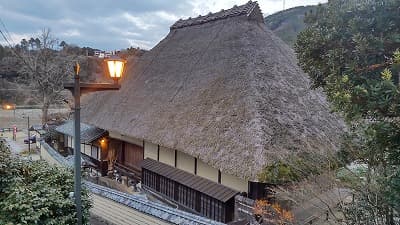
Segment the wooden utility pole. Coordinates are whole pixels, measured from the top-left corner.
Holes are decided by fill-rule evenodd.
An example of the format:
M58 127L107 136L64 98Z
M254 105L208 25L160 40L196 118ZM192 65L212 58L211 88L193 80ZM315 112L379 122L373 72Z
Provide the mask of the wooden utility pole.
M283 0L283 10L285 10L285 0Z

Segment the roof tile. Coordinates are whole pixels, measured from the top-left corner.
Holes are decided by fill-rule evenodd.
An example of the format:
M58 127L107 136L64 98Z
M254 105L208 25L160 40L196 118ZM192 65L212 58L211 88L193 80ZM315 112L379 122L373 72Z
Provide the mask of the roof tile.
M81 128L80 126L81 134L81 142L84 143L88 143L106 135L107 131L104 130L100 128L83 123L81 123ZM60 133L65 134L69 136L74 137L74 120L70 120L57 127L56 128L55 130Z
M230 17L232 17L251 14L250 13L257 7L258 7L258 3L255 1L249 1L249 2L243 5L239 6L235 5L233 8L226 10L221 10L220 12L214 13L210 13L205 16L201 16L201 15L195 18L193 18L189 17L188 19L184 20L181 19L176 22L169 28L172 30L190 26L203 24L209 22Z

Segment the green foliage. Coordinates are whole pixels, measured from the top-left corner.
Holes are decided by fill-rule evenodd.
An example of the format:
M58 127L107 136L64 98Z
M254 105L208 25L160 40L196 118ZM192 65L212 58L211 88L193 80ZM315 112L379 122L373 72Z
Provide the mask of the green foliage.
M73 191L73 180L72 171L54 166L51 166L43 161L23 161L11 155L9 151L4 148L0 152L0 224L27 224L31 225L36 224L69 225L76 224L75 213L75 206L73 200L69 198L69 193ZM91 203L89 200L88 191L84 189L82 194L85 224L88 224L89 210Z
M290 157L284 161L280 160L271 165L265 167L263 171L258 176L259 181L271 184L278 184L276 185L285 184L291 182L299 181L306 178L311 175L316 175L337 168L339 165L337 160L331 157L320 155L314 153L312 154L304 154Z
M259 178L261 181L272 184L283 184L291 181L295 181L299 180L299 176L298 175L292 167L280 161L279 161L267 167L266 167L262 173L260 173Z
M399 184L400 158L400 98L399 78L400 74L400 0L332 0L324 7L318 7L316 11L306 16L305 21L308 26L298 37L295 47L300 66L309 74L315 88L323 88L335 110L344 116L351 129L344 140L342 151L339 154L344 163L348 163L356 160L367 165L367 171L364 179L352 179L352 187L357 191L355 195L358 211L354 208L348 207L346 213L352 224L370 224L374 221L382 221L376 224L393 224L394 212L399 212L400 192ZM358 215L363 215L361 220L356 219Z
M337 178L339 179L345 184L350 187L353 187L361 183L362 183L362 178L365 177L365 170L358 168L354 171L352 171L346 168L340 168L337 172Z

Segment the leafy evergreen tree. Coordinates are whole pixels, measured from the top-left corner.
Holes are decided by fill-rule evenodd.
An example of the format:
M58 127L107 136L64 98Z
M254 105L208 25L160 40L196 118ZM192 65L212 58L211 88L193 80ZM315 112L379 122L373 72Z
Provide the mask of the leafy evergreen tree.
M75 205L73 201L69 196L73 189L73 178L72 171L54 166L51 166L43 161L22 161L18 158L11 155L9 151L0 144L0 224L10 225L15 224L27 224L32 225L36 224L45 225L71 225L76 224L75 211ZM83 201L84 217L85 224L88 224L89 212L91 205L87 190L83 189L82 197Z
M295 47L300 66L309 74L315 88L323 88L335 110L342 113L349 125L350 129L340 154L345 162L351 162L355 161L366 165L365 179L359 179L358 183L352 183L350 187L356 191L354 204L345 209L345 213L351 224L395 224L395 218L399 216L400 210L400 92L399 84L400 68L400 0L330 0L327 5L319 6L316 10L306 16L305 21L308 26L298 37Z

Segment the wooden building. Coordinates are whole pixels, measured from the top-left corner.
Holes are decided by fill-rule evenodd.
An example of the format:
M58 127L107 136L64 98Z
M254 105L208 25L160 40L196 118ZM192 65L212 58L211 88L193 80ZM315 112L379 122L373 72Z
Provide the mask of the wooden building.
M142 164L143 174L142 179L144 184L149 188L160 193L164 196L173 200L179 203L188 210L199 213L214 220L224 222L233 220L233 214L234 198L239 192L225 186L201 177L182 170L180 170L168 165L146 157Z
M319 90L310 90L310 81L298 66L293 50L266 28L258 3L250 1L246 4L203 16L178 21L170 27L170 33L152 49L129 65L126 76L122 78L120 91L94 93L82 100L82 118L84 122L108 130L110 137L109 159L116 165L133 173L139 172L138 164L142 161L142 177L144 186L189 209L216 220L227 222L231 221L232 197L223 198L210 192L222 193L229 189L234 193L246 192L252 198L262 197L265 185L259 176L267 166L303 154L325 156L338 150L337 144L344 127L343 121L336 115L331 113L324 94ZM200 188L202 181L209 184L214 190ZM204 210L203 207L210 207L216 210Z
M84 123L81 123L81 148L82 158L86 161L92 165L94 165L94 169L98 170L103 176L107 174L107 170L108 166L107 158L108 148L106 140L104 137L108 136L108 132L104 130L91 125L88 125ZM73 154L74 144L74 122L71 120L69 120L64 123L56 127L55 130L60 134L57 139L54 147L61 153L65 156Z
M109 147L110 151L108 152L109 166L108 164L109 171L117 170L120 174L126 176L131 179L140 180L141 174L141 164L144 157L144 142L133 138L129 138L121 136L118 137L114 132L110 132L109 137Z

